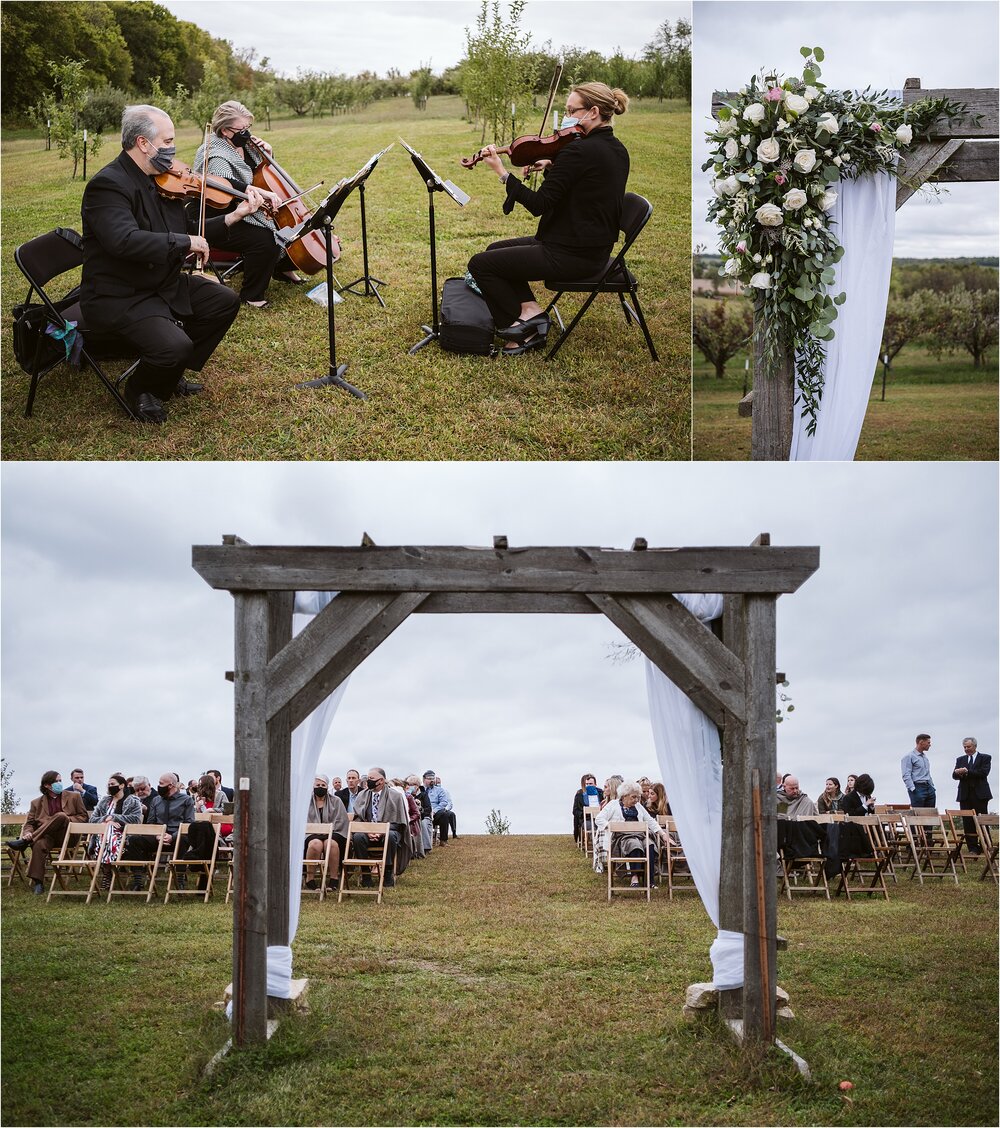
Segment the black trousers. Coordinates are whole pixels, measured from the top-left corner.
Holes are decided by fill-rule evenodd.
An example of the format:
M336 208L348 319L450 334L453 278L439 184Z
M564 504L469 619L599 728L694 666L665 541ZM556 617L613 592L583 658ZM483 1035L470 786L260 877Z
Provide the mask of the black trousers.
M214 237L212 246L222 250L237 252L243 257L243 284L239 295L242 301L263 301L272 276L277 272L285 272L295 269L292 263L278 245L270 229L240 221L226 228L222 238Z
M352 854L359 858L369 858L374 851L381 852L381 847L369 842L368 834L354 832L352 836ZM386 877L394 873L396 851L401 841L401 837L398 831L391 829L388 834L388 847L386 861L387 868Z
M449 828L452 834L457 837L457 821L454 812L442 810L435 813L432 820L434 825L438 827L439 831L440 842L444 844L448 841Z
M968 847L975 851L981 850L982 846L979 839L978 831L975 820L965 815L963 822L964 830ZM980 800L973 803L961 805L967 810L973 810L979 814L988 814L988 800Z
M543 243L533 236L495 241L484 251L473 256L468 267L490 309L496 327L505 328L518 318L522 304L535 300L529 282L547 278L586 279L603 270L609 260L606 251L576 251Z
M186 369L201 370L223 338L239 312L240 304L236 293L215 281L193 275L188 281L189 291L193 314L184 317L183 323L166 317L143 318L116 329L117 333L132 343L143 356L140 365L129 379L126 391L127 398L134 403L141 393L148 392L162 400L170 398Z

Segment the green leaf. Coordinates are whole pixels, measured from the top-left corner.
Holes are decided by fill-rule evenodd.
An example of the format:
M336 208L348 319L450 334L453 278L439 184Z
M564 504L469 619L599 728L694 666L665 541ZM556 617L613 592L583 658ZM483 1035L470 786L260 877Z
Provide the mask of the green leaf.
M814 65L812 69L815 76L818 77L822 73L821 69L818 65Z
M806 303L810 302L815 296L815 291L798 286L792 290L792 296L801 302Z
M814 83L816 76L814 69L810 68L805 68L803 72L803 80L807 85L811 85Z
M812 49L812 53L816 59L816 60L820 62L824 61L825 54L822 48L817 46Z
M821 278L823 284L830 285L835 281L835 270L831 267L827 267L822 271Z
M834 297L833 301L836 306L840 306L845 303L847 295L843 292Z
M717 116L720 121L726 121L732 119L732 110L727 106L721 106L718 111Z
M832 260L836 263L840 262L843 257L845 252L843 246L838 245L832 253Z
M800 53L804 58L808 58L813 52L811 48L804 46L800 48Z

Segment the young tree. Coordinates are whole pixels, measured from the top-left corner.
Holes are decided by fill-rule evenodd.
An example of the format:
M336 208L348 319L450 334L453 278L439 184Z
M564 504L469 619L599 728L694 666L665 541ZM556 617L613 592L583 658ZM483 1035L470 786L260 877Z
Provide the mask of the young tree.
M498 809L492 809L486 821L486 829L488 834L493 835L509 835L510 831L509 820L503 817Z
M426 110L429 97L432 91L433 77L430 64L428 63L411 72L409 82L409 89L414 106L419 110Z
M100 132L91 132L85 143L82 117L88 101L88 91L84 76L84 66L80 61L66 59L63 63L51 63L49 67L57 93L47 96L38 112L42 121L51 120L51 137L59 152L60 159L71 158L73 162L72 179L76 176L79 163L83 157L85 149L91 156L98 153L102 143Z
M656 96L661 103L665 98L681 98L691 103L691 23L679 18L674 26L667 20L658 28L652 40L645 46L643 58L647 65L647 77L646 92Z
M906 344L913 342L935 330L939 319L936 312L937 302L935 294L929 290L914 292L905 298L890 293L880 348L880 357L888 356L890 364Z
M482 0L475 35L466 27L466 55L462 68L462 93L471 113L483 123L482 138L484 143L488 135L498 145L511 139L511 105L515 106L515 122L525 120L531 104L531 61L527 53L531 33L522 32L520 22L527 0L511 0L507 20L501 14L499 0Z
M13 786L13 770L4 758L0 758L0 785L2 785L2 793L0 793L0 813L9 814L18 813L20 799Z
M714 364L716 379L724 379L726 365L731 358L747 345L752 331L752 311L748 302L743 299L715 302L710 310L696 308L693 317L693 342L709 363Z

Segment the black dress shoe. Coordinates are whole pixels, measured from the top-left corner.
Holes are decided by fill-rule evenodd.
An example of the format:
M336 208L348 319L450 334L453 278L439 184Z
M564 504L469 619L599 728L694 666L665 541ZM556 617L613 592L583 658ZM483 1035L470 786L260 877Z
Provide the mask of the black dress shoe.
M182 377L178 381L173 393L180 396L192 396L201 393L204 389L204 384L196 382L189 381Z
M165 423L168 417L166 409L160 399L148 392L142 392L130 405L140 421L159 425Z
M496 330L496 335L506 340L522 342L533 333L538 333L544 337L547 333L551 322L547 314L543 313L525 320L517 320L509 327Z
M8 849L12 851L24 851L30 844L30 840L24 839L14 839L6 842L5 844Z
M499 350L499 355L504 356L513 356L522 354L545 345L545 335L541 333L534 333L512 348L504 347Z

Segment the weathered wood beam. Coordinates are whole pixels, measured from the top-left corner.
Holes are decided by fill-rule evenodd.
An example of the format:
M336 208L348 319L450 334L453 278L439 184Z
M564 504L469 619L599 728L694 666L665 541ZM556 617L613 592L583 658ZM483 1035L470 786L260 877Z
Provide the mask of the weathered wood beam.
M922 143L910 151L901 163L900 177L897 181L896 201L895 206L897 210L925 183L933 177L941 168L964 144L960 139Z
M946 98L965 104L969 109L964 119L951 121L940 119L930 130L931 138L981 138L994 139L1000 136L1000 113L998 109L998 88L945 88L923 89L919 78L909 78L905 81L902 96L903 103L909 103L925 98Z
M746 720L744 690L745 674L742 662L702 623L671 595L627 596L590 595L591 601L704 712L718 725L724 725L727 715Z
M426 597L420 593L389 594L341 593L332 601L268 663L266 712L270 719L286 710L290 729L294 728L337 688L350 673L391 634Z
M794 388L794 361L790 351L783 354L775 371L769 373L764 357L768 324L759 308L754 314L753 359L755 379L752 405L751 458L755 460L785 461L789 458L793 432Z
M489 548L437 546L333 547L249 546L193 546L192 565L211 587L233 591L266 590L332 590L344 592L464 592L627 593L794 592L818 568L818 547L765 547L651 548L641 552L593 547L527 547L499 551Z
M291 731L287 712L282 712L268 721L268 799L267 818L268 852L267 858L269 895L267 909L267 940L269 945L287 946L289 942L289 901L288 897L291 805ZM268 629L267 654L270 661L292 639L294 592L274 592L268 594Z
M414 611L419 614L599 614L598 610L585 595L570 593L525 593L438 592L429 595Z

